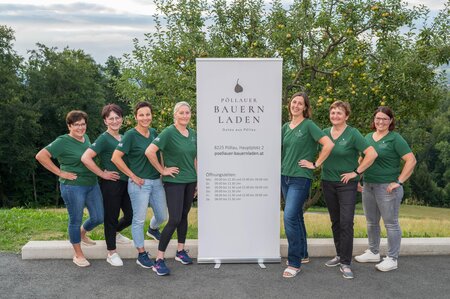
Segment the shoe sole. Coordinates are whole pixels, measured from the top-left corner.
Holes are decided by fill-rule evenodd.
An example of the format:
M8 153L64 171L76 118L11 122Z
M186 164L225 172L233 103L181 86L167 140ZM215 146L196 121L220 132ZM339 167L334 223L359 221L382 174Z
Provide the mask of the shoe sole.
M395 266L397 267L386 269L381 269L377 267L375 267L376 269L382 272L387 272L398 269L398 266Z
M180 262L184 265L192 264L194 262L186 262L181 259L182 258L175 257L175 260Z
M376 263L381 261L381 259L377 259L376 261L376 259L370 260L358 260L355 256L354 260L360 263Z
M90 265L89 261L87 264L84 264L78 263L74 260L73 259L73 263L79 267L85 268L83 267L89 267Z
M149 269L151 269L155 266L146 266L142 264L139 260L136 260L136 264L144 268Z
M349 279L354 279L354 277L346 276L342 270L341 268L340 271L340 272L344 274L342 276L344 277L342 278Z
M157 239L154 235L150 234L147 230L146 234L147 236L152 238L157 241L159 241L159 239Z
M95 241L94 243L90 243L83 241L81 241L82 244L86 246L92 246L96 245Z
M116 239L116 244L130 244L131 242L131 240L127 241L117 241Z
M112 261L111 261L108 259L105 260L112 266L117 267L123 266L123 263L120 265L113 264Z
M309 258L308 260L301 260L301 262L299 263L304 264L310 263L310 262ZM287 260L286 262L286 266L289 266L289 262Z
M334 264L326 264L325 262L325 266L330 267L335 267L340 265L340 263Z
M163 276L170 275L170 272L166 273L159 273L155 267L153 267L153 271L159 276Z

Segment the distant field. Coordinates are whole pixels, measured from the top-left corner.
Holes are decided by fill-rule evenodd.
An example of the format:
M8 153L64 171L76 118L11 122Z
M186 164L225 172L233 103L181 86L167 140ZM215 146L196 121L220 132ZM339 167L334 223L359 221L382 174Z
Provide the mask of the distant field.
M0 251L19 252L22 246L31 240L55 240L68 239L67 226L67 209L20 209L14 208L9 210L0 209ZM400 210L400 222L404 237L450 237L450 209L403 205ZM332 237L329 218L326 208L310 208L305 216L305 220L309 238L327 238ZM366 224L361 205L357 205L355 223L355 238L366 237ZM197 239L197 209L193 208L189 216L189 222L188 239ZM92 239L103 239L103 226L99 226L91 234ZM285 238L285 236L281 212L280 218L281 226L280 238ZM122 233L131 238L131 232L129 227ZM151 210L149 210L146 227L151 217ZM387 236L383 227L382 236Z

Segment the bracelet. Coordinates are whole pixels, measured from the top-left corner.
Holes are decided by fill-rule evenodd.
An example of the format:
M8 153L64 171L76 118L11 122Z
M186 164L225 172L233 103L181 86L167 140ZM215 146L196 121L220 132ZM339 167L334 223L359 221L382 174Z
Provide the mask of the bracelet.
M401 182L397 179L396 182L397 183L401 186L403 186L403 183Z
M316 162L311 163L313 164L314 169L316 169L317 168L316 163Z
M353 171L354 172L358 175L362 174L358 172L356 167Z

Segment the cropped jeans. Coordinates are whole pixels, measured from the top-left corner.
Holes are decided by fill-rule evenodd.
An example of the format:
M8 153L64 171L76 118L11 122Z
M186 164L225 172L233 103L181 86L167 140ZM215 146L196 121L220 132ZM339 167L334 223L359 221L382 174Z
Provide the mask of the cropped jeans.
M307 236L303 214L303 208L304 204L308 198L311 184L311 179L300 177L295 177L285 176L281 175L281 187L284 199L285 199L284 220L285 230L288 241L288 265L297 268L301 268L301 259L308 257L307 244Z
M129 178L128 185L128 193L130 197L133 213L132 223L131 228L133 241L136 248L140 248L144 247L144 234L143 229L146 217L148 206L152 207L154 216L152 218L150 222L150 228L157 229L168 218L166 198L162 182L160 178L156 179L144 179L144 184L140 187Z
M368 238L369 242L369 249L375 254L379 254L380 238L380 217L382 218L387 232L388 246L388 251L387 256L397 260L399 254L402 234L398 219L400 205L404 194L403 187L401 186L395 189L390 193L387 192L388 183L364 183L364 186L362 196L364 212L366 217Z
M90 231L103 222L104 218L104 213L102 195L98 184L91 186L77 186L64 184L60 184L61 195L67 208L69 216L68 229L69 237L71 244L79 244L81 241L81 234L80 230L82 222L84 207L87 207L89 214L89 218L83 223L83 227L86 231Z

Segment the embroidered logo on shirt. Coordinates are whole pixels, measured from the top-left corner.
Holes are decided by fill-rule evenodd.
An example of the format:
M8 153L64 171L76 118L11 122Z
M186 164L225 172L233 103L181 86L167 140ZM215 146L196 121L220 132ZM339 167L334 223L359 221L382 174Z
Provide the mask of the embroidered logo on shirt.
M388 144L384 141L378 145L379 150L380 149L384 149L387 148Z
M341 145L346 145L347 144L347 140L346 142L345 138L342 138L341 142L340 140L338 144Z
M296 133L295 131L295 136L300 138L301 137L304 135L302 131L301 130L300 128Z
M118 143L118 147L123 147L123 143Z

